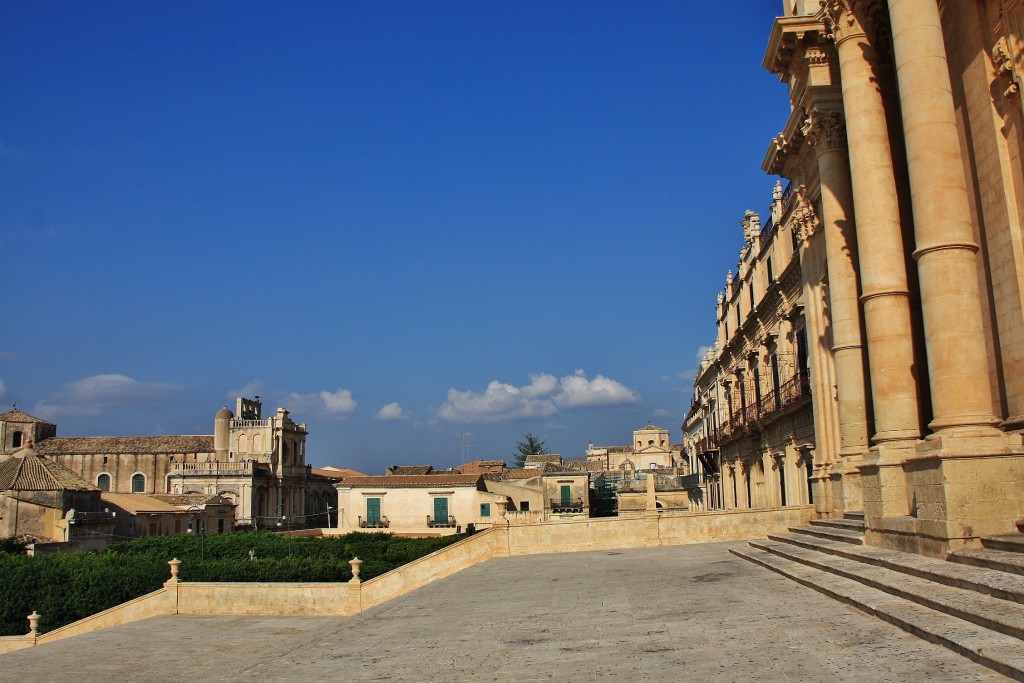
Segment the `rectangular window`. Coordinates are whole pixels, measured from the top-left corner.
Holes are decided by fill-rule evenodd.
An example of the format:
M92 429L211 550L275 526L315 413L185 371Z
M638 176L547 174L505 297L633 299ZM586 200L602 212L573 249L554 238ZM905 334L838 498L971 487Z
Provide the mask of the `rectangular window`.
M225 520L223 519L218 519L217 527L218 531L218 533L224 533L225 529Z
M480 517L490 517L490 503L484 503L480 505Z
M520 501L520 505L519 509L524 512L526 511L530 511L530 502L528 501Z
M571 497L571 485L562 485L560 493L561 493L561 503L563 507L570 507L572 502Z

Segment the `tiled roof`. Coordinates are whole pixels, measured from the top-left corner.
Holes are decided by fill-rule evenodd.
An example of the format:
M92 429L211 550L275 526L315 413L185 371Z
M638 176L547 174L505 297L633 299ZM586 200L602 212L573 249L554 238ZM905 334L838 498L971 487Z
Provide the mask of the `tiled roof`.
M184 513L182 509L148 494L136 493L117 493L103 492L100 499L106 504L115 506L129 513L134 514L145 512L178 513Z
M369 476L345 478L339 485L344 486L351 486L355 488L432 488L442 486L475 486L483 479L481 474L438 474L436 475Z
M651 423L649 423L637 431L649 431L654 430L661 431L665 431L664 429L655 425Z
M459 465L453 468L454 472L467 474L476 473L489 473L501 471L505 469L506 465L505 461L501 460L478 460Z
M23 412L16 409L14 409L1 414L0 415L0 421L12 422L35 423L39 423L51 425L54 424L45 420L31 416Z
M214 453L213 436L198 435L196 436L128 436L106 437L52 437L39 442L35 447L38 452L47 455L86 454L98 453L102 454L169 453Z
M526 479L541 476L542 468L524 468L520 469L512 469L508 470L504 473L508 479Z
M63 490L82 491L99 490L71 471L54 461L41 457L33 448L24 448L8 458L0 462L0 490L31 491L59 491Z
M229 500L217 494L199 493L187 493L183 494L152 494L153 498L173 506L182 507L187 507L191 505L203 505L230 504Z
M311 473L315 475L336 479L343 479L351 477L363 477L367 475L349 468L341 468L329 466L322 468L311 468Z
M387 475L407 476L412 475L429 475L433 470L433 466L429 465L417 466L399 466L395 465L387 468Z
M565 471L603 471L603 463L599 461L594 461L586 459L575 459L573 460L565 460L562 464L562 469Z
M539 464L544 463L560 463L562 459L561 454L545 454L541 455L528 455L525 460L526 464L535 463Z

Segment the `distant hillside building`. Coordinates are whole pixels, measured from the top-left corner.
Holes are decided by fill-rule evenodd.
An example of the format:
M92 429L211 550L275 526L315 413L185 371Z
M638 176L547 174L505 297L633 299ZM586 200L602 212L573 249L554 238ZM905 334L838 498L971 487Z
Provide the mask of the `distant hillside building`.
M5 454L14 452L16 444L33 443L37 454L59 462L104 493L195 494L221 495L235 505L236 525L269 526L286 517L288 526L327 526L328 509L335 499L331 478L314 475L306 461L306 425L293 422L287 409L279 408L273 417L262 418L260 401L238 398L235 413L225 407L216 412L213 435L81 437L57 437L56 425L15 410L0 414L0 432Z
M601 464L604 471L623 470L643 470L660 468L685 467L686 463L682 457L683 445L671 443L668 430L650 423L633 432L633 440L629 446L597 446L590 444L587 450L587 459Z

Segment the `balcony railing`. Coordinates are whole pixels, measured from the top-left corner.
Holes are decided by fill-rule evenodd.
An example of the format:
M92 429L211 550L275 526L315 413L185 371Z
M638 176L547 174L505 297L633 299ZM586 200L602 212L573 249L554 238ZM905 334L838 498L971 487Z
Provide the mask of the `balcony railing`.
M442 518L440 520L427 514L426 518L427 520L427 526L431 528L447 528L456 527L457 525L456 519L452 516L448 516L447 519Z
M553 513L582 513L584 508L584 504L582 499L579 499L566 501L559 499L550 499L550 506Z
M777 390L773 390L761 397L760 401L754 401L738 410L723 424L720 433L720 440L725 441L750 428L756 423L763 421L792 404L811 395L811 388L809 378L806 373L801 373L784 382Z
M364 520L360 515L357 518L359 528L388 528L390 525L389 517L383 516L375 520Z

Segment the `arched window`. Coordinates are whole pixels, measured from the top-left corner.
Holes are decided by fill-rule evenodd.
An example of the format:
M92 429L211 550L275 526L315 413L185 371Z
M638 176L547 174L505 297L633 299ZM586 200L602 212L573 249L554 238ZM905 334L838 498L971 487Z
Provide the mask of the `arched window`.
M23 432L19 431L14 431L12 435L12 448L18 448L22 446L24 437Z
M97 485L99 489L103 492L110 492L110 475L105 473L101 473L97 478Z
M144 493L146 486L145 475L139 473L133 475L131 481L133 493Z

